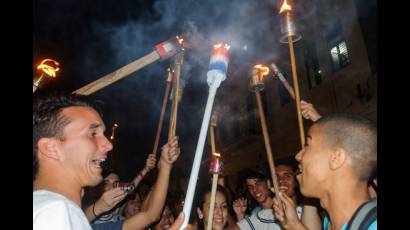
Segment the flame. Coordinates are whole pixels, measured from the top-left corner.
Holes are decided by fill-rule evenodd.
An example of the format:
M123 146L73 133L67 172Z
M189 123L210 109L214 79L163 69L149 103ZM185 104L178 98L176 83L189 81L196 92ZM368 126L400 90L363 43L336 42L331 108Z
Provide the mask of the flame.
M216 152L212 154L213 156L217 157L221 157L221 154L220 153L216 153Z
M56 61L51 59L44 59L37 67L37 69L41 70L46 74L51 77L56 77L56 72L60 70L59 65L60 64ZM51 66L48 64L46 64L46 62L50 62L54 64L55 67Z
M230 45L229 45L225 43L224 46L225 49L228 50L230 49Z
M222 43L218 43L213 46L214 49L218 49L222 47Z
M228 43L221 44L223 43L218 43L213 46L214 50L220 49L221 48L225 48L223 49L229 50L230 49L230 45L226 44Z
M115 123L112 128L112 133L110 137L110 140L114 140L115 132L115 130L118 126L119 128L119 125Z
M184 40L183 38L177 35L176 38L178 42L178 43L182 45L182 44Z
M284 3L282 5L279 13L281 13L285 11L291 11L292 9L290 5L288 5L286 0L284 0Z
M267 75L268 73L269 75L269 67L259 64L257 65L256 65L252 68L257 69L258 69L259 73L263 76Z

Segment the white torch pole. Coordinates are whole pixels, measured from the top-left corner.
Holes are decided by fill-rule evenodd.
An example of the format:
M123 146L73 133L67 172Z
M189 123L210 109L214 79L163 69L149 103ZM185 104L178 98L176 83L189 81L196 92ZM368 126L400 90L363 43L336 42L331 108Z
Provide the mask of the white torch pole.
M204 115L201 127L200 133L190 177L187 191L184 203L183 211L185 218L183 223L180 229L184 229L187 225L189 220L192 207L193 200L196 187L199 170L208 129L213 105L214 100L217 90L221 83L226 77L226 70L228 63L227 54L228 48L224 48L228 45L225 45L225 47L219 46L219 48L214 48L214 53L211 57L210 67L207 76L207 81L210 88ZM215 49L227 49L221 56L221 52L215 52ZM224 68L220 69L220 65L212 65L215 64L220 64L224 65Z

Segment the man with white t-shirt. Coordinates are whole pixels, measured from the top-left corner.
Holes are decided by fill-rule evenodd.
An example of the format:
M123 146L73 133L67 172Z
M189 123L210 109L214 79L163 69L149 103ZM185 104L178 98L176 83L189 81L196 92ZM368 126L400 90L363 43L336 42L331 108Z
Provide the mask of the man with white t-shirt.
M105 126L99 114L92 106L85 96L70 94L68 95L57 95L36 99L33 103L33 210L33 230L63 229L72 230L90 230L91 227L87 218L81 208L81 200L84 187L97 185L102 180L101 171L102 173L101 163L107 158L107 154L113 147L104 134ZM160 162L164 162L159 169L166 168L168 172L164 172L164 181L167 181L170 170L169 166L179 155L177 138L175 137L162 148L162 156ZM162 182L158 187L164 187L166 192L167 183Z

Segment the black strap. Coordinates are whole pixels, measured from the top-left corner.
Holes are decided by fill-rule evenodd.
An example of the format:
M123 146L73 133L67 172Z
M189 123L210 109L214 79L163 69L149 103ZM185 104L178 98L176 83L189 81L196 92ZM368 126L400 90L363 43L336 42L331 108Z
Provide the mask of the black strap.
M377 201L378 200L374 199L361 205L355 212L352 217L349 221L346 227L346 230L367 230L367 229L377 218Z

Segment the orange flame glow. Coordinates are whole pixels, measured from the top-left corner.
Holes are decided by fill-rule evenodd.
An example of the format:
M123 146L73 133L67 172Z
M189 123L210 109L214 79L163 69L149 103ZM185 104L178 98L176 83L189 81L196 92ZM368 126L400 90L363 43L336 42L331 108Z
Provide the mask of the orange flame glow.
M264 76L268 74L269 74L269 67L259 64L257 65L256 65L252 68L257 69L258 69L260 74L263 76Z
M287 11L291 11L292 9L290 5L288 5L286 0L284 0L284 3L282 5L279 13L281 13Z
M220 153L216 153L216 152L212 154L213 156L217 157L221 157L221 154Z
M230 49L230 45L226 44L228 43L221 44L223 43L218 43L213 46L214 50L218 49L223 47L224 49L229 50Z
M119 128L119 125L115 123L112 128L112 133L110 137L110 140L114 140L115 136L115 130L118 126Z
M178 43L182 45L182 44L184 40L183 38L177 35L176 38L178 42Z
M60 64L56 61L51 59L44 59L37 67L37 69L41 70L46 74L51 77L56 77L56 72L60 70L59 65ZM55 66L48 65L51 64L51 63ZM49 64L47 64L48 62Z

